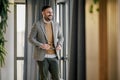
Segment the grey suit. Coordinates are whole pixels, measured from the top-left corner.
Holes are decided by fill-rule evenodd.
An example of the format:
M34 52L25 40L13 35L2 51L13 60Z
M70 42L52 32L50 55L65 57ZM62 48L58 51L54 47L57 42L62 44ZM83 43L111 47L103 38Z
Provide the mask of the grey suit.
M29 41L33 44L35 48L34 49L34 59L36 60L43 61L44 60L46 51L43 49L42 49L38 47L44 43L48 43L47 37L45 31L44 24L43 20L41 20L39 21L34 24L29 36ZM60 44L62 46L64 38L63 40L63 37L62 32L58 23L54 22L52 22L53 35L54 39L54 45L55 47ZM60 58L59 53L57 50L56 53L59 60Z

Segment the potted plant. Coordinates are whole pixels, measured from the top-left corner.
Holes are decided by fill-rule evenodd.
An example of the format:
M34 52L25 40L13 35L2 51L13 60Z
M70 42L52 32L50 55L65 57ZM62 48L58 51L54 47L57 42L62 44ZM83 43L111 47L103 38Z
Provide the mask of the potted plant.
M7 53L6 48L5 50L5 45L6 39L5 41L4 35L6 32L7 23L8 15L7 14L9 10L8 11L9 5L9 1L7 0L0 0L0 68L4 65L5 61L5 57Z

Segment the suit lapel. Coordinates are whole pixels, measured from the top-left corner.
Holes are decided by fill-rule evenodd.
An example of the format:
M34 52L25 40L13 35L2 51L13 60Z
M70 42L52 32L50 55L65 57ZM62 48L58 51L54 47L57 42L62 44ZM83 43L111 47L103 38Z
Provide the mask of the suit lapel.
M48 41L46 34L44 22L41 20L40 24L41 26L39 27L41 27L47 41Z
M55 39L55 32L56 34L55 25L52 21L52 26L53 38L55 41L54 37Z

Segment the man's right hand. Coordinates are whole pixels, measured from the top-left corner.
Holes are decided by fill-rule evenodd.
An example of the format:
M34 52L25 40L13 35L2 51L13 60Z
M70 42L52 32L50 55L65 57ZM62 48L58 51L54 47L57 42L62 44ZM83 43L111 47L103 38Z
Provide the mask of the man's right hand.
M50 45L48 44L43 44L39 47L46 50L50 49Z

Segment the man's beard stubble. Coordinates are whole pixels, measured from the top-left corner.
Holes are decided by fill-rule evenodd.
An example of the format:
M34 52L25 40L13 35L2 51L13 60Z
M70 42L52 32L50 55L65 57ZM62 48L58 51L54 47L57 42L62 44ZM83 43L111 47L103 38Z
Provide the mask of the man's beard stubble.
M53 18L49 18L49 16L52 16L50 15L47 17L45 17L43 18L47 21L51 21L52 19Z

